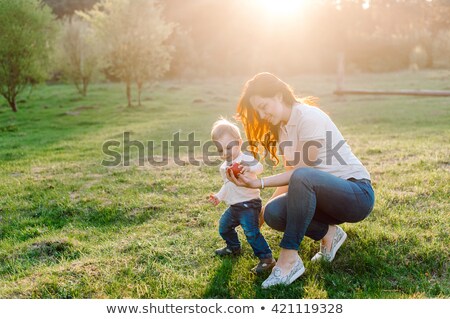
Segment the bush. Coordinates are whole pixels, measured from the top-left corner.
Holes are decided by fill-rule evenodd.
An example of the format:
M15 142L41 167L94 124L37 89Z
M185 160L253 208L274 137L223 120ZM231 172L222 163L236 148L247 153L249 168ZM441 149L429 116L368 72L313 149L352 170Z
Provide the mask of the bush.
M16 100L17 96L27 85L39 82L46 78L52 44L57 30L53 15L49 7L43 4L38 0L0 0L0 93L8 102L13 111L17 112Z

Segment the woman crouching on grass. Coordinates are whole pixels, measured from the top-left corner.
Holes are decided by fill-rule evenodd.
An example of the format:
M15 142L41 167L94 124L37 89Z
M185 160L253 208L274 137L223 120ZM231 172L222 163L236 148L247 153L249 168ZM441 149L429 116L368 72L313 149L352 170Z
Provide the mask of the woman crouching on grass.
M318 108L307 104L313 100L298 100L289 86L271 73L260 73L246 83L237 108L237 119L242 121L248 140L255 145L260 143L273 161L278 162L277 151L282 155L286 172L259 179L254 179L241 175L237 178L227 173L228 179L237 185L252 188L277 187L270 200L262 209L265 222L271 227L285 233L279 245L281 249L279 258L269 277L263 282L262 287L267 288L276 284L289 285L306 271L298 253L299 247L305 235L315 240L321 240L319 252L312 258L313 262L321 260L331 262L348 235L337 225L346 222L358 222L366 218L374 207L374 192L372 188L369 173L353 153L338 129L329 117Z

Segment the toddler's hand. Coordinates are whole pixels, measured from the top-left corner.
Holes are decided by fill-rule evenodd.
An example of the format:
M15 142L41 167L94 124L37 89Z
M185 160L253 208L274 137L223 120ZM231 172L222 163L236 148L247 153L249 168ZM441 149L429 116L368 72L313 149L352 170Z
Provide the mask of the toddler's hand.
M208 200L211 203L215 206L217 206L220 202L220 201L215 195L211 194L210 193Z
M245 174L246 172L250 172L250 167L244 164L240 164L239 167L241 174Z
M240 164L239 169L240 169L242 174L246 174L244 173L249 172L253 171L251 169L252 164L254 164L253 162L249 162L243 161L238 164Z

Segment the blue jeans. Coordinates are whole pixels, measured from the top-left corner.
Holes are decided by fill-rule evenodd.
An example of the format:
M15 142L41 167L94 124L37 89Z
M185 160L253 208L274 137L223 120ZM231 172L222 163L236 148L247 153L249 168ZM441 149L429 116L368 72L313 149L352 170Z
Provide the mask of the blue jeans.
M316 169L307 167L295 169L290 179L288 192L273 199L267 203L264 213L265 222L272 228L285 233L279 246L286 249L298 250L301 242L305 235L315 240L320 240L326 235L329 226L346 222L354 223L365 219L373 209L375 197L370 181L364 179L360 180L352 179L346 180Z
M272 252L268 244L259 229L259 216L262 206L261 199L254 199L252 200L231 205L222 215L219 224L219 232L222 238L226 241L227 247L234 251L241 247L237 232L234 229L241 224L248 242L251 246L255 255L261 259L272 257Z

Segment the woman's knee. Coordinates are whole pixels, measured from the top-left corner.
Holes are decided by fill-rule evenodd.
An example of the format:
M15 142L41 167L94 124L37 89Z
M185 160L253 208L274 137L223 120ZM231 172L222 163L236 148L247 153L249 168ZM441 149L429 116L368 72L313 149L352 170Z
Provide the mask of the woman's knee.
M283 216L281 207L275 203L268 203L265 208L264 211L264 220L268 226L269 226L274 229L279 231L283 231L285 230L286 222L284 217Z
M371 211L362 210L358 212L350 215L348 216L346 216L345 222L352 223L356 223L360 222L368 217Z

